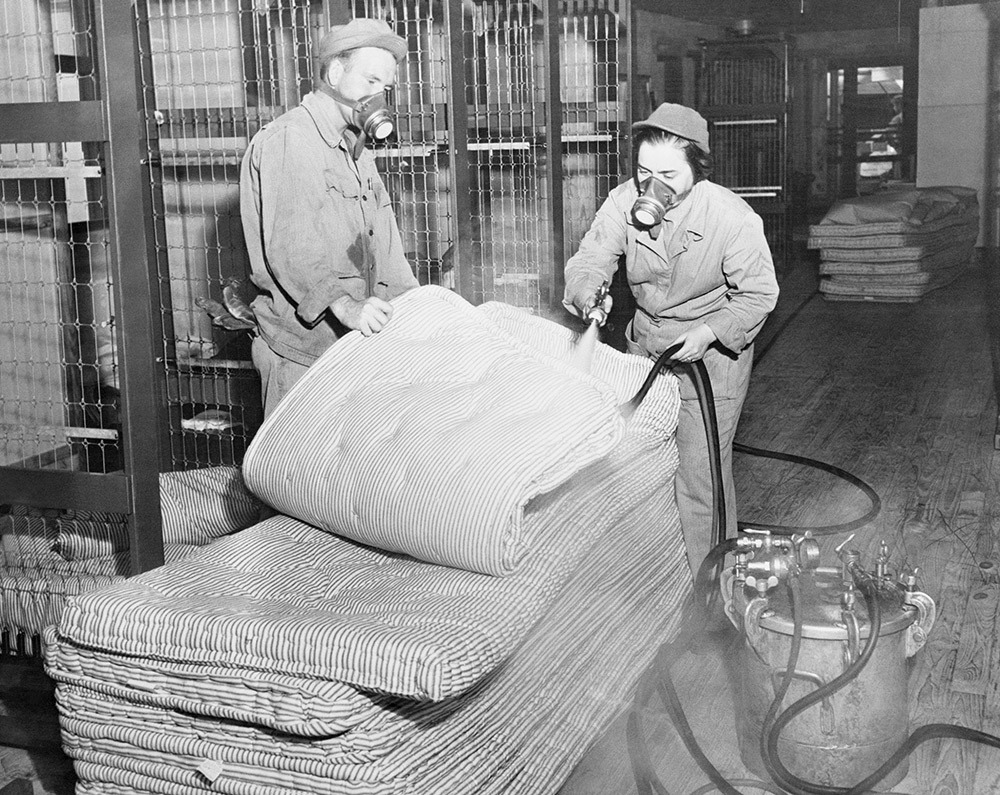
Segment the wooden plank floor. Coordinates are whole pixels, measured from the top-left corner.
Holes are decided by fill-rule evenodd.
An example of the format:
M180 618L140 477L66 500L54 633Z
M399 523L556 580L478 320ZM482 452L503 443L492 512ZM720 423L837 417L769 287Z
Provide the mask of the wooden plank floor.
M952 722L1000 734L1000 645L997 636L999 550L994 540L1000 511L999 455L993 447L996 416L987 314L1000 305L988 291L983 266L915 304L828 302L816 295L816 264L804 262L783 276L781 301L759 340L757 365L737 440L747 445L808 456L847 469L872 485L884 503L880 515L853 541L869 565L882 539L890 546L892 568L919 566L920 586L937 600L939 616L927 645L910 664L911 723ZM738 456L736 465L740 519L787 524L829 524L859 516L869 507L861 494L826 475L764 459ZM689 653L674 668L674 678L692 726L709 757L724 774L736 779L750 776L738 754L730 675L731 651L717 646L697 656ZM1000 791L1000 750L949 740L935 740L923 745L912 757L908 776L892 791L914 795L975 795ZM596 742L562 790L561 795L625 795L635 791L624 742L624 721L619 720ZM656 702L645 713L647 735L657 769L670 793L691 793L707 782ZM68 794L64 760L45 754L0 748L0 787L21 777L31 780L36 793ZM835 563L830 549L844 537L824 539L824 563Z
M936 600L939 616L925 648L909 663L911 728L933 722L955 723L1000 735L1000 643L998 639L1000 492L1000 454L994 449L995 409L988 316L1000 307L982 263L956 282L912 304L829 302L815 294L816 266L805 263L782 280L782 300L759 340L758 353L766 349L756 368L736 440L747 445L819 459L854 473L873 487L882 499L881 512L853 541L869 567L883 539L891 550L891 568L917 567L920 587ZM740 455L735 462L740 520L795 525L825 525L850 520L868 510L862 494L824 474L770 460ZM702 655L687 654L674 666L673 675L693 729L709 758L729 778L753 777L741 761L737 746L728 651L717 647ZM908 775L891 791L916 795L975 795L1000 792L1000 749L948 739L925 742L911 757ZM560 795L613 795L636 792L624 744L624 723L621 719L593 746ZM670 793L690 793L707 782L657 702L644 712L656 770ZM837 565L832 549L845 535L823 539L823 564Z

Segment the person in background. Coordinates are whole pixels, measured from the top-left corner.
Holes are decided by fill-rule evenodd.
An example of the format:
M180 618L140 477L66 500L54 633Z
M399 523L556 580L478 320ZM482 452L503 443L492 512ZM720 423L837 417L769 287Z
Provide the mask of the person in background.
M761 218L738 195L710 181L711 165L707 122L699 113L683 105L661 104L649 118L633 125L634 177L613 189L598 211L578 250L566 264L564 306L579 317L588 317L603 283L609 283L624 256L625 275L636 302L636 311L625 332L629 352L654 359L674 344L681 344L672 361L688 363L702 360L711 379L719 428L729 536L736 532L735 495L732 471L732 445L750 377L754 339L777 300L779 289ZM695 572L712 546L712 491L707 439L694 384L687 367L676 367L682 400L676 437L680 461L674 485L689 563ZM605 297L603 309L611 309Z
M266 417L307 368L332 344L351 329L368 336L380 332L392 319L391 299L419 284L404 254L390 200L365 141L385 139L392 132L393 122L386 103L386 91L394 85L398 64L407 56L406 42L380 20L359 19L332 28L319 42L313 90L296 106L254 134L242 162L240 182L240 211L251 267L251 278L260 292L252 304L258 331L252 343L252 359L261 377Z
M904 104L902 95L893 95L890 100L893 115L888 123L886 136L889 143L897 152L901 152L901 130L904 119Z

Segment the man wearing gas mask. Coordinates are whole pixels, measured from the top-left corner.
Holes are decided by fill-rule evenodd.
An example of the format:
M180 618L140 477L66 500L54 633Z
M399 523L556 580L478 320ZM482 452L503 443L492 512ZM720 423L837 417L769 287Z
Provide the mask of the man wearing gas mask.
M259 292L252 305L258 330L252 344L253 361L260 375L266 416L312 362L343 334L355 329L367 336L380 332L392 318L391 299L418 284L406 259L390 200L365 141L388 138L394 127L386 101L386 92L395 82L398 63L407 56L406 42L380 20L358 19L332 29L319 41L313 91L296 107L265 126L252 139L242 162L240 189L241 216L251 265L251 277Z
M703 361L712 383L719 430L729 536L736 532L735 497L732 472L732 444L749 381L753 355L753 340L777 302L778 290L773 263L760 218L741 197L709 180L711 168L707 121L696 111L681 105L663 104L647 119L633 125L634 178L614 188L598 212L578 251L566 264L564 305L578 317L592 317L595 303L601 301L605 315L611 304L601 286L610 282L623 257L626 277L638 307L625 333L629 352L654 358L676 343L682 344L672 359L681 362ZM676 368L682 402L676 435L680 461L675 488L689 563L695 572L712 544L712 488L706 435L694 384L686 366Z

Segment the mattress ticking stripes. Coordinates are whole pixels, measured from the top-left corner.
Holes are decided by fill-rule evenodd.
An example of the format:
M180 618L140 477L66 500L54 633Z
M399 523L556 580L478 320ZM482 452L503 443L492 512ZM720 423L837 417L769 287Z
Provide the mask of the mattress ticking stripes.
M662 415L647 413L635 418L625 439L611 455L584 469L569 485L536 499L526 517L526 533L537 540L532 553L512 576L494 577L430 564L356 544L281 515L204 548L199 554L70 601L59 624L60 636L79 645L130 656L289 673L344 682L372 691L440 701L469 687L507 657L554 598L588 547L632 506L665 485L676 467L676 452L653 439L667 439Z
M424 286L394 299L392 321L381 333L367 338L353 332L329 348L305 373L257 432L244 460L244 474L251 489L280 512L355 541L436 563L488 574L507 575L531 552L533 540L525 530L523 511L530 499L557 487L588 464L605 456L625 434L616 395L607 382L508 334L470 304L444 287Z
M131 567L126 517L122 515L69 510L45 511L9 505L0 519L0 628L12 633L40 634L45 627L58 621L68 598L124 580ZM262 503L245 488L239 468L228 466L160 474L159 480L165 561L181 560L213 540L256 523Z
M433 564L359 544L282 515L203 548L190 558L72 601L57 629L47 632L46 667L57 683L65 749L75 760L80 792L232 793L236 795L439 793L544 793L556 790L595 736L616 716L660 644L673 634L691 583L671 489L677 459L673 436L679 402L674 378L660 377L613 450L525 507L523 533L529 551L513 573L498 577ZM552 356L571 352L575 335L510 307L487 305L478 309L491 323ZM616 404L634 395L652 363L599 346L593 368Z
M595 736L621 711L637 678L661 643L675 632L680 605L691 587L674 507L665 489L660 489L624 517L589 550L566 587L508 662L465 694L438 704L416 703L389 712L400 733L388 751L370 762L320 761L324 743L335 744L338 738L305 741L246 725L187 715L177 710L149 708L127 699L106 699L94 689L59 682L65 749L76 761L80 793L148 792L190 794L208 791L236 795L432 793L522 793L536 795L556 791ZM78 650L79 658L85 667L88 649Z

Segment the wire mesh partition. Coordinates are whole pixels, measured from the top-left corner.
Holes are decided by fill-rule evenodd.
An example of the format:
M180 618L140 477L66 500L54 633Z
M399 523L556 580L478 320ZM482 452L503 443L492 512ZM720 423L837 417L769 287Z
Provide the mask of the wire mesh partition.
M248 0L151 0L138 4L139 71L147 130L147 168L153 201L152 236L159 283L163 365L170 427L169 467L179 469L238 462L260 418L259 387L249 356L249 337L213 326L211 317L199 304L199 299L221 298L224 287L248 298L247 265L239 212L239 166L250 135L299 100L301 75L307 74L310 17L309 3L262 4Z
M10 0L3 4L0 31L0 655L36 655L40 630L56 619L66 597L125 576L161 558L156 494L146 500L148 475L135 475L137 461L155 470L138 445L124 442L142 423L149 441L148 388L136 390L128 423L123 422L122 383L126 368L121 343L122 326L140 330L150 298L133 290L138 306L122 306L120 293L138 282L120 278L111 260L129 256L116 231L137 208L122 198L129 194L128 179L113 190L113 175L128 144L115 145L123 120L117 103L104 89L124 56L133 70L131 48L117 51L113 43L124 30L131 44L132 12L82 0ZM144 528L154 539L140 551L135 542L147 513L157 515ZM134 101L126 122L135 144Z
M249 334L214 327L200 299L222 300L224 288L251 299L238 207L239 164L250 137L264 124L297 104L311 88L314 48L325 29L355 16L384 19L409 43L409 55L400 70L392 98L397 110L397 135L375 148L377 164L392 198L406 253L420 280L459 290L472 301L500 300L538 312L549 310L561 264L582 237L599 203L618 180L622 130L627 129L625 99L620 94L628 17L621 0L566 0L558 5L559 98L551 102L543 10L531 0L447 4L401 0L147 0L139 5L140 71L148 135L148 175L154 197L153 234L160 282L164 372L170 415L170 468L189 468L238 461L261 418L257 381L249 357ZM560 110L563 126L557 141L547 130L546 110ZM554 220L553 181L566 211ZM563 169L550 168L556 154Z
M621 134L628 126L622 80L628 13L617 0L454 3L372 0L140 0L130 5L104 0L7 0L0 11L0 480L0 652L30 654L39 628L55 621L66 597L163 562L157 483L160 473L238 463L261 418L259 383L249 356L250 335L214 326L204 301L252 299L238 203L239 167L249 140L264 124L296 105L311 88L314 47L327 27L358 15L386 19L411 45L395 91L398 134L375 154L393 200L407 254L422 281L458 289L472 301L501 300L539 312L558 299L557 276L605 195L618 180ZM144 130L135 130L135 80Z
M628 9L621 3L565 2L563 6L561 42L563 48L561 90L563 113L565 224L564 258L571 256L589 227L601 202L631 169L628 154L629 121L627 100L619 86L627 85Z
M745 198L763 219L766 235L777 266L784 262L788 252L788 70L790 41L783 39L703 42L698 85L698 109L709 122L715 173L713 179Z
M114 391L117 386L110 276L106 263L107 238L103 231L107 211L99 142L34 142L0 143L0 207L4 248L0 278L3 304L0 317L0 416L4 432L0 444L0 465L28 468L61 468L101 472L117 468L117 433L114 429ZM7 103L49 103L74 101L95 96L95 82L90 63L73 55L92 36L91 20L68 18L64 29L43 4L18 0L4 6L5 25L0 36L0 101Z
M550 100L541 3L494 0L464 5L452 35L460 35L460 63L449 63L448 19L435 15L436 4L354 0L351 15L385 19L409 40L411 53L395 90L400 119L399 138L380 151L380 167L395 200L406 247L422 280L456 287L457 216L468 217L470 242L460 266L470 285L466 296L474 302L500 300L535 311L545 311L553 291L547 289L561 261L575 249L600 202L620 177L619 157L627 107L617 91L625 69L620 54L626 51L627 27L618 1L569 0L559 3L559 99ZM460 81L467 129L456 131L443 106L453 88L448 81ZM552 153L561 156L560 187L565 213L556 221L549 210ZM556 142L547 130L545 109L549 102L561 113L561 134ZM454 168L468 169L468 194L451 195L466 186L458 185ZM462 133L462 163L449 158L457 131ZM556 225L565 229L563 250L557 254L552 248Z

